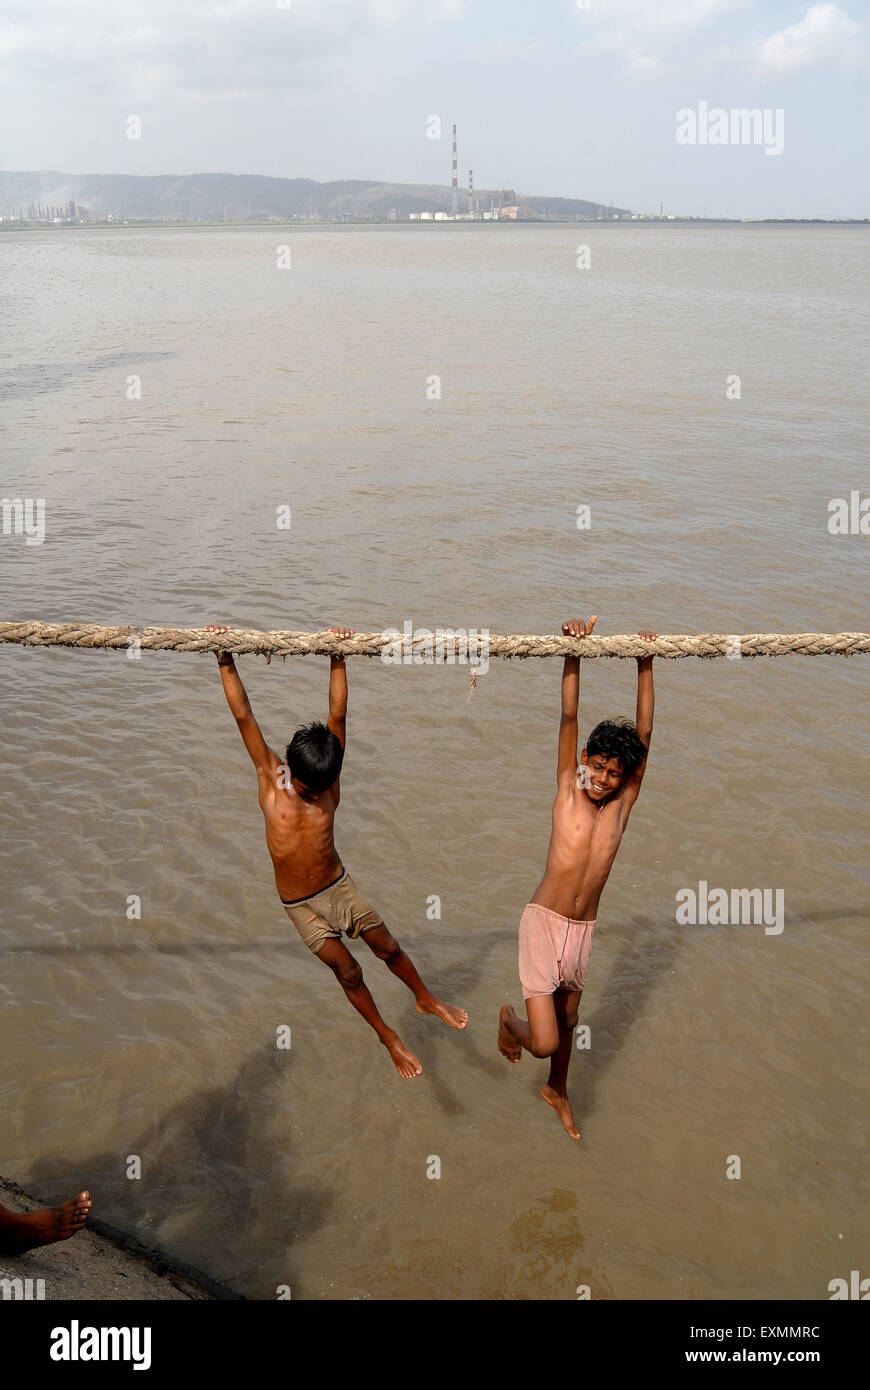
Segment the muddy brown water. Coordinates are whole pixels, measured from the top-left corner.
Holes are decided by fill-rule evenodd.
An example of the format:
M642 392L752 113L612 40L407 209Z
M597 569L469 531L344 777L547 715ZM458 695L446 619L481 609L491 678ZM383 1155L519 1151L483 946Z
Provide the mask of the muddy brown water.
M559 709L558 662L493 663L468 701L468 670L350 662L349 743L336 839L347 865L433 986L472 1015L465 1036L416 1015L410 995L361 946L356 949L379 1006L423 1062L424 1076L406 1084L282 914L270 877L252 770L226 707L213 658L2 649L2 1173L51 1198L89 1186L104 1218L256 1298L390 1299L573 1299L584 1285L594 1298L827 1298L829 1280L868 1266L865 1133L868 953L868 658L658 663L655 739L646 783L605 893L581 1015L591 1046L574 1054L569 1088L584 1139L573 1145L537 1094L546 1068L528 1057L510 1069L494 1046L499 1004L518 1003L516 924L542 870L549 828ZM866 342L870 317L870 241L854 228L589 227L134 229L3 236L5 497L45 499L45 541L0 536L1 616L175 625L433 627L549 632L566 616L599 614L599 632L866 630L870 536L830 534L828 502L867 486ZM268 739L281 749L298 721L325 714L327 661L239 662ZM783 926L679 924L676 895L699 886L782 890ZM614 660L582 668L581 727L634 707L634 664ZM576 268L579 242L591 245L591 268ZM277 269L279 245L292 246L292 268Z

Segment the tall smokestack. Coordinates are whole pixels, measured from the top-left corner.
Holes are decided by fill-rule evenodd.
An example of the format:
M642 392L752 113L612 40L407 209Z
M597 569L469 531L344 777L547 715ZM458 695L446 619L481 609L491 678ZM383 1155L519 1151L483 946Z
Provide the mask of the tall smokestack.
M458 211L458 172L457 149L457 130L455 122L452 127L453 135L452 178L452 212L455 216Z
M469 169L468 188L468 209L469 213L474 213L473 181L473 173L472 169Z

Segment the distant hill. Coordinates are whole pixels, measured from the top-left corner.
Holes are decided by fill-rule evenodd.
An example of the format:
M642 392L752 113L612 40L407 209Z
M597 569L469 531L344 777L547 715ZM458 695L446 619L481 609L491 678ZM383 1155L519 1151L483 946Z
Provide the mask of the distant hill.
M164 175L74 175L52 171L0 172L0 215L26 215L31 203L62 207L73 201L79 213L93 217L200 220L270 217L384 218L394 210L398 217L429 211L451 211L452 189L448 186L351 180L322 183L309 179L220 174ZM627 211L585 200L520 195L509 189L474 191L479 211L488 211L492 202L515 206L537 215L597 218ZM467 210L467 191L459 189L459 212Z

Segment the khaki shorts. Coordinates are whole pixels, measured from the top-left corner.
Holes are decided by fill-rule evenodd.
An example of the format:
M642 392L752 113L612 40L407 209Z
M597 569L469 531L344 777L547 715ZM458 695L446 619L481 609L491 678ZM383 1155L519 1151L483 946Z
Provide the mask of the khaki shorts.
M307 899L288 902L281 900L285 910L306 946L314 953L319 952L328 939L340 939L343 932L352 939L375 927L384 925L381 917L362 896L345 869L338 879Z

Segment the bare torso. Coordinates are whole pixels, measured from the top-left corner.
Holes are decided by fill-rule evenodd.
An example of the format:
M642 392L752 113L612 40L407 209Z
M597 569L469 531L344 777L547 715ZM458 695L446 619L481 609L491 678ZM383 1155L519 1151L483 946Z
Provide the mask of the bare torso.
M602 805L593 804L581 788L570 785L558 789L552 812L552 829L545 873L530 902L547 907L563 916L583 921L597 919L599 901L622 838L627 820L627 809L622 790Z
M312 896L341 875L344 867L333 842L333 828L338 799L333 788L318 794L315 800L305 800L295 792L288 778L279 776L283 765L277 755L272 753L274 760L268 776L260 779L259 802L265 821L267 846L272 860L278 894L284 901L291 901Z

